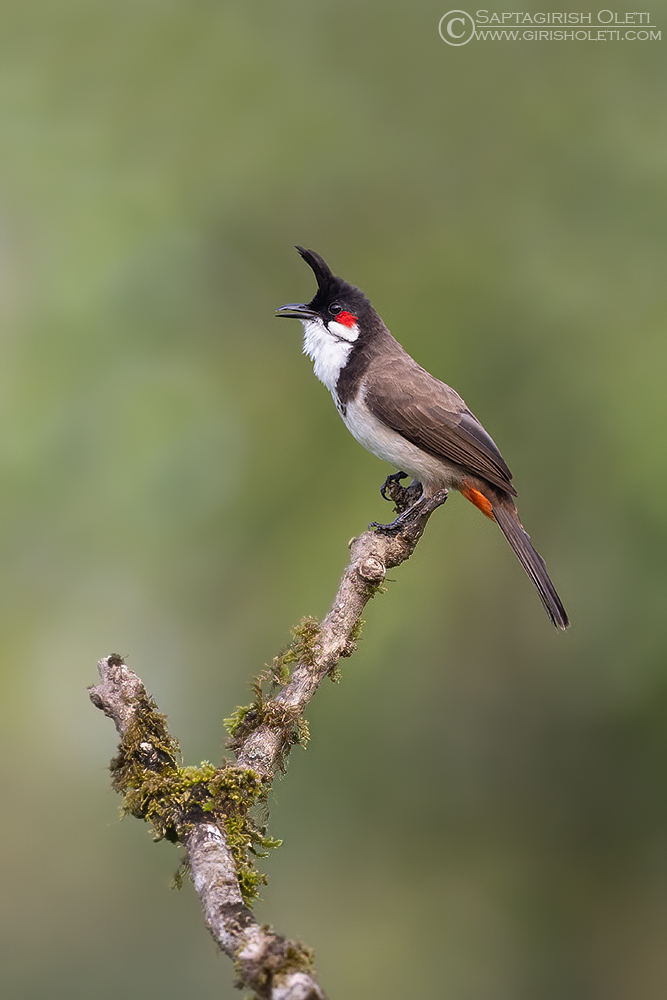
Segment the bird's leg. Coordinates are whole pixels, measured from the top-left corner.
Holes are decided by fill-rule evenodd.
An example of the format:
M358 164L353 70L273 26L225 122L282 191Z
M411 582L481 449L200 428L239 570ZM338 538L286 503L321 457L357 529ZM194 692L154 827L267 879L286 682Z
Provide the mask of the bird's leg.
M430 498L424 496L422 484L414 480L407 488L401 485L400 480L408 476L402 471L388 476L380 491L384 499L394 503L394 508L399 516L392 522L385 525L374 521L368 526L382 533L397 533L409 525L417 518L425 514L429 515L447 499L447 490L440 491Z

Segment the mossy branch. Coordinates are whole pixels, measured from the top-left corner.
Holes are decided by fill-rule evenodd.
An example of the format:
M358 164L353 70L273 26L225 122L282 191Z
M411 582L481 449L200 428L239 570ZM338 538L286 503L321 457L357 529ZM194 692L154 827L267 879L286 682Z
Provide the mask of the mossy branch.
M234 766L230 760L219 768L206 761L197 767L179 765L180 754L177 742L168 733L165 719L137 676L124 663L120 656L112 654L97 663L102 683L90 689L91 701L113 719L121 739L118 752L111 763L112 785L123 797L122 811L150 823L155 837L184 845L187 853L186 867L202 900L209 929L222 949L234 960L240 983L254 990L256 997L284 1000L288 997L325 1000L324 995L311 974L312 952L298 942L288 941L258 924L249 908L266 878L257 870L253 859L281 842L272 840L254 816L254 807L264 802L269 785L250 769Z
M230 748L236 756L218 768L206 761L197 767L182 766L178 743L167 731L166 720L136 674L115 653L98 662L101 683L90 689L91 702L113 720L122 742L111 764L113 788L123 796L123 811L151 824L155 839L166 839L186 847L186 867L201 900L207 926L221 949L234 960L239 985L250 988L260 1000L327 1000L312 971L313 953L301 943L286 940L258 923L250 909L266 879L254 866L254 857L281 843L270 838L257 818L257 807L266 807L266 797L276 773L285 769L290 749L297 744L305 746L309 737L304 711L325 677L336 679L340 659L353 655L362 625L362 613L368 601L380 591L387 572L411 556L432 512L446 500L446 491L402 513L398 526L367 531L350 542L351 557L331 608L321 623L306 617L292 631L292 643L253 681L253 703L235 710L227 721ZM401 512L407 509L408 491L394 482L385 492Z

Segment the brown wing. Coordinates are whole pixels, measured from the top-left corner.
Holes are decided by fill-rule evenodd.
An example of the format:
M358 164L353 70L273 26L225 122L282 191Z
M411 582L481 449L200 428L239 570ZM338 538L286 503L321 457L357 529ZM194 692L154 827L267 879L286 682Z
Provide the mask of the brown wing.
M365 399L372 412L384 423L421 448L458 464L510 494L517 495L511 483L511 474L495 443L455 391L429 374L412 360L408 378L400 378L399 370L405 372L405 356L398 365L394 359L385 364L375 366L365 381Z

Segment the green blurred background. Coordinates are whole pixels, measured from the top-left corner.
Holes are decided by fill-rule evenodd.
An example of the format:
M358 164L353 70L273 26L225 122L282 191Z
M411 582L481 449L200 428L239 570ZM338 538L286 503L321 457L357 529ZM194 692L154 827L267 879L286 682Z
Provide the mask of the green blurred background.
M446 4L289 0L241 5L200 0L4 0L0 22L0 405L3 830L1 916L3 993L14 998L234 997L233 972L206 934L193 890L168 890L179 856L134 821L120 823L106 768L115 746L113 729L86 699L98 656L125 653L167 714L189 763L221 757L224 715L248 698L248 680L288 641L290 624L327 610L347 557L346 540L389 511L377 491L388 469L353 442L300 350L300 326L273 320L275 306L312 297L314 278L292 248L296 241L321 251L336 272L365 288L393 332L422 364L456 387L493 434L516 476L524 521L547 560L574 626L558 635L499 532L457 495L433 518L419 550L368 612L364 640L338 686L324 685L309 713L313 739L306 755L297 750L271 801L271 832L286 842L266 864L272 878L258 917L315 947L321 980L331 997L453 1000L663 1000L667 992L666 630L665 393L665 43L442 43L436 30ZM653 21L665 31L665 6L653 5Z

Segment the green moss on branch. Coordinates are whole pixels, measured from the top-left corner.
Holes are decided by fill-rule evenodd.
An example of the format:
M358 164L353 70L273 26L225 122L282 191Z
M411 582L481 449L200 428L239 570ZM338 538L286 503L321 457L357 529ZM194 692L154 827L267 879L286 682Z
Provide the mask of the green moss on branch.
M269 837L253 815L253 809L266 798L266 787L256 772L227 764L220 769L205 761L199 766L179 766L179 746L167 732L164 717L158 712L152 699L147 698L140 706L119 747L119 752L112 762L113 788L123 795L123 812L150 823L156 840L165 839L175 843L183 843L194 826L204 821L215 823L223 831L235 861L240 889L247 906L258 897L260 886L266 883L266 877L256 869L252 857L265 856L266 850L279 846L280 842Z
M283 767L290 748L295 745L306 746L310 736L307 722L298 710L274 697L276 690L289 682L293 664L313 665L320 628L319 622L311 617L306 617L292 629L293 640L280 655L274 658L270 666L252 681L253 702L246 706L239 706L225 722L230 738L228 745L231 750L238 750L253 731L264 724L283 730L284 746L282 761Z

